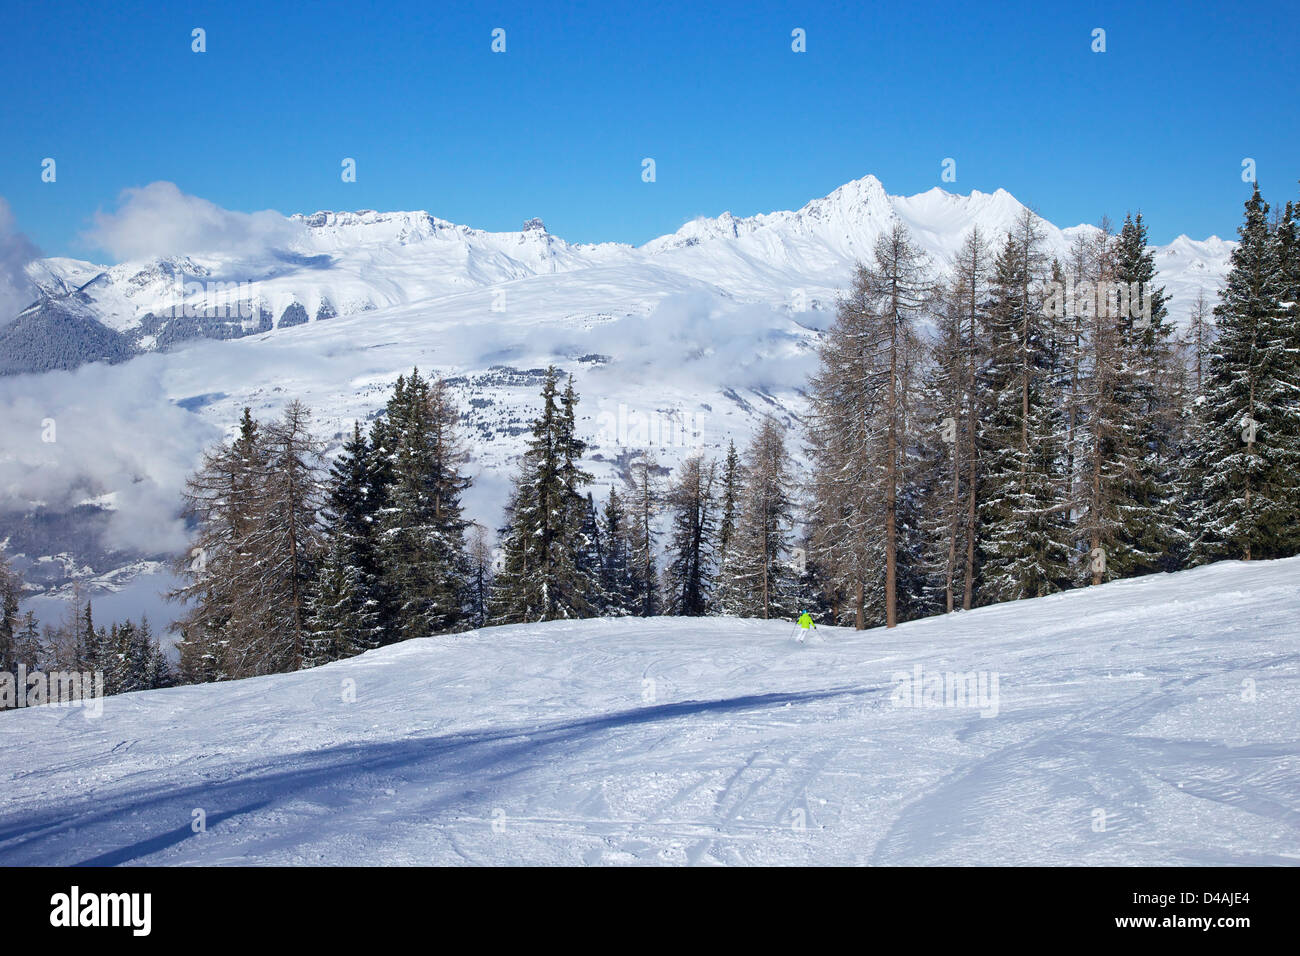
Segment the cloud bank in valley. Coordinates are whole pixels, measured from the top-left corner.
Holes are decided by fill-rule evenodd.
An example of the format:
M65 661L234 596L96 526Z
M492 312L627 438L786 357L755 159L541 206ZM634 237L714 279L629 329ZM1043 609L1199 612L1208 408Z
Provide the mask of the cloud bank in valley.
M184 549L187 539L178 512L180 488L206 445L222 435L215 426L170 402L160 380L161 363L148 356L123 366L87 365L75 371L0 378L0 420L7 423L0 441L0 510L25 510L38 501L51 508L65 508L112 492L115 510L105 531L103 545L149 553L174 553Z
M670 380L681 385L716 383L721 387L771 389L804 384L816 368L816 353L808 347L805 331L789 313L761 304L737 304L710 293L698 292L665 297L648 316L628 315L594 329L586 346L592 350L618 356L617 373L621 376L635 376L647 382ZM555 351L562 353L565 347L557 343Z

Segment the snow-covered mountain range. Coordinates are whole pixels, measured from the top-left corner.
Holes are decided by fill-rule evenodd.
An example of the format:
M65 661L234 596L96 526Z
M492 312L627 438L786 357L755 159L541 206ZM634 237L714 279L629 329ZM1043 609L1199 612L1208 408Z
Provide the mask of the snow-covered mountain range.
M904 222L942 271L973 226L992 239L1005 233L1025 207L1005 190L957 196L937 188L911 197L889 196L876 178L868 175L796 210L738 218L729 212L688 222L676 232L636 247L619 243L571 244L549 233L539 218L527 221L519 232L493 233L455 224L423 212L326 212L288 217L278 245L253 254L207 254L202 250L107 267L68 258L39 259L27 271L42 295L129 337L133 346L145 351L198 335L229 337L363 312L407 306L509 285L543 276L568 275L572 285L595 284L610 292L604 310L643 312L656 295L696 287L734 299L797 310L829 306L856 261L869 258L874 240L895 222ZM1156 250L1163 280L1183 312L1199 287L1211 293L1221 277L1232 244L1214 237L1199 242L1184 236ZM1092 226L1057 227L1042 221L1049 252L1064 256L1071 239ZM188 323L184 319L231 318L237 304L245 309L244 321Z
M575 376L596 494L617 479L634 453L652 447L668 469L695 449L721 453L731 438L742 447L762 413L797 421L819 334L833 318L835 299L882 232L902 220L941 272L974 226L996 241L1025 208L1007 191L955 195L936 189L911 197L891 196L869 175L791 212L698 219L644 245L567 243L530 219L519 232L489 233L417 212L326 212L282 218L265 242L215 254L201 249L106 267L64 258L37 260L28 270L43 297L0 331L0 415L15 425L0 445L0 543L42 587L90 577L121 582L117 569L183 549L185 536L174 512L180 484L204 446L232 426L245 404L261 417L275 416L288 398L300 397L315 410L318 432L332 441L378 412L396 375L415 366L449 377L463 409L476 482L467 502L471 515L492 529L499 524L509 475L535 407L541 371L552 363ZM1233 242L1181 237L1155 251L1175 319L1186 317L1199 289L1211 299L1225 276ZM1049 253L1062 256L1083 226L1062 228L1041 222ZM48 422L57 422L58 441L37 440Z

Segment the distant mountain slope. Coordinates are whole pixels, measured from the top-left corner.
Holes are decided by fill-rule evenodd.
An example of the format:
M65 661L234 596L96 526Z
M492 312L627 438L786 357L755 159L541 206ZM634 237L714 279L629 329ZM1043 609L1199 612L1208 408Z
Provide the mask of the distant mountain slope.
M121 362L135 353L130 341L120 333L104 325L78 305L74 294L56 299L45 299L21 313L14 321L0 327L0 375L30 373L72 369L88 362L100 361Z
M892 631L820 628L805 646L794 643L789 622L721 618L596 620L524 625L411 641L306 672L110 697L97 718L54 706L0 714L6 747L15 755L0 800L0 865L479 865L1267 865L1300 863L1300 668L1295 647L1300 558L1271 562L1219 564L906 623ZM195 833L196 807L207 825Z

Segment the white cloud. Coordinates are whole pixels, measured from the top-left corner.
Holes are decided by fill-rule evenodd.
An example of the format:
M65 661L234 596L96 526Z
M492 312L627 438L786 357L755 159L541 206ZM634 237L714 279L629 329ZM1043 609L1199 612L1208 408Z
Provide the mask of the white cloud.
M29 305L36 297L36 290L24 271L25 266L40 255L39 250L24 234L16 230L14 217L6 200L0 196L0 327L12 320L17 312Z
M105 532L105 546L154 553L182 551L187 537L177 514L180 488L198 461L203 448L221 435L213 425L170 402L160 382L161 362L152 355L121 366L87 365L75 371L0 378L0 420L6 423L0 434L0 511L25 510L38 500L53 509L65 508L99 495L113 492L116 508ZM54 442L45 442L52 421Z
M618 376L632 376L644 382L671 381L685 386L712 383L731 387L765 389L805 383L816 368L816 353L802 346L806 336L789 314L760 304L736 304L709 293L699 292L665 297L648 317L626 316L596 328L589 341L593 350L618 356Z
M83 238L119 261L159 256L212 254L255 256L291 245L301 232L301 227L280 213L271 210L249 213L227 210L207 200L182 192L174 183L159 181L143 187L126 189L120 195L118 208L112 213L96 212L94 226L83 234Z

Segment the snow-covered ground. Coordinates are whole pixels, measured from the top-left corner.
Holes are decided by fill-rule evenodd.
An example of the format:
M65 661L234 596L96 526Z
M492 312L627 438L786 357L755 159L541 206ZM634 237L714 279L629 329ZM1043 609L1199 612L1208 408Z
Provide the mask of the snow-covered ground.
M802 647L786 623L720 619L603 620L510 627L414 641L308 672L109 698L98 720L75 709L40 708L0 715L5 756L0 775L0 864L146 863L151 864L1263 864L1300 862L1300 567L1300 559L1250 564L1230 563L864 632L823 627ZM902 679L921 673L974 672L986 675L984 707L900 707ZM196 810L206 814L206 832L193 832Z

